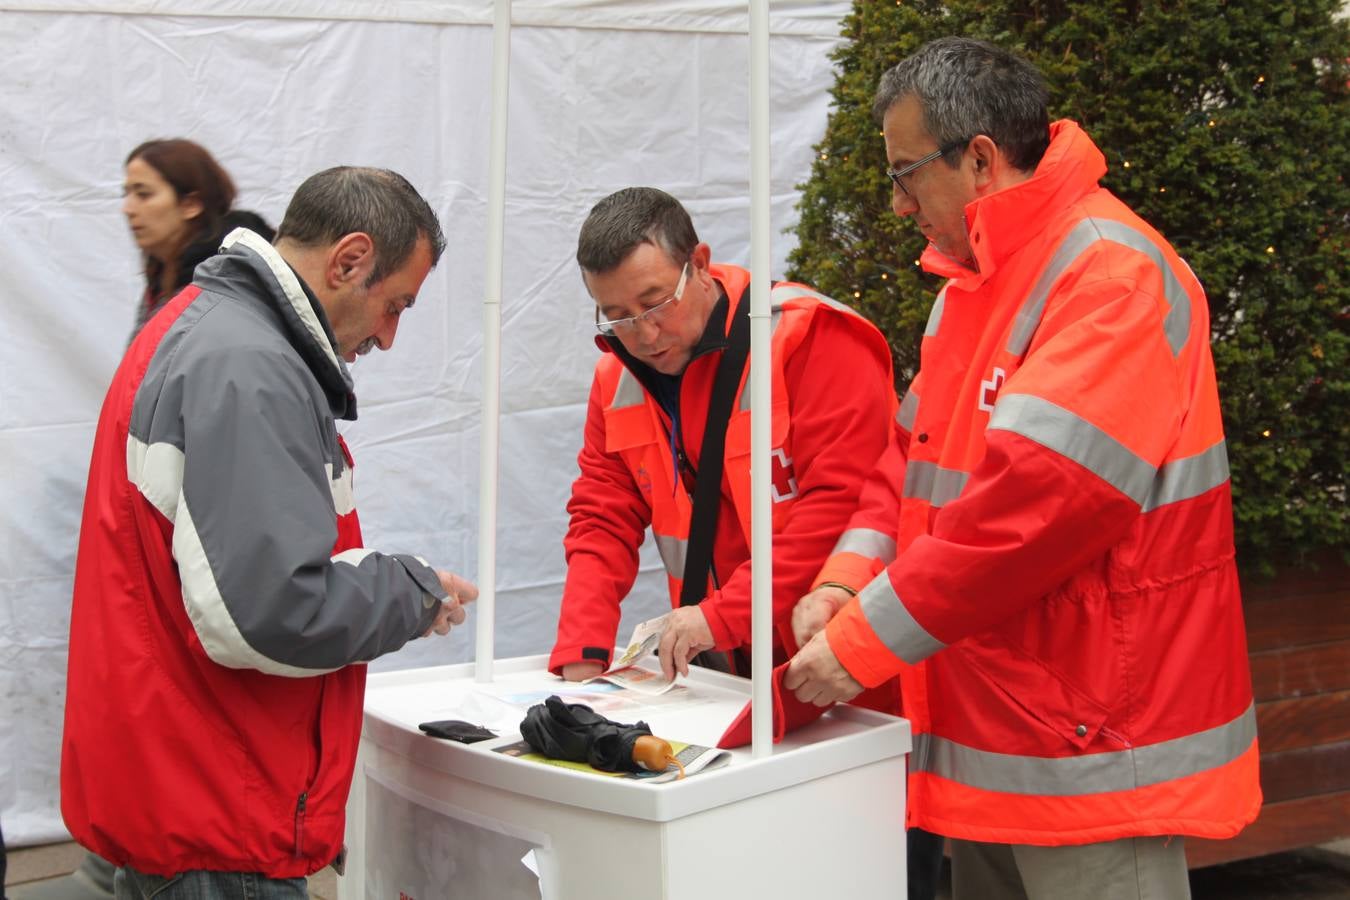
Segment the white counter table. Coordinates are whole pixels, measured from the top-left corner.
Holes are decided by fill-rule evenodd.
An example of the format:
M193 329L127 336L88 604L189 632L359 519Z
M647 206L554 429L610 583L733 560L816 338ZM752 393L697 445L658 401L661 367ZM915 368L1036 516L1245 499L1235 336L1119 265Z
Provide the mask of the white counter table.
M749 681L697 668L671 693L652 699L624 691L590 693L590 687L566 684L545 672L545 656L497 661L493 684L478 684L471 664L371 675L361 745L348 811L346 876L338 880L340 899L430 900L445 897L491 900L538 897L548 900L775 898L903 897L905 883L904 770L911 737L907 721L848 706L834 708L820 720L788 735L771 756L753 760L748 746L732 752L729 765L662 784L585 773L507 756L492 749L516 740L525 709L554 692L621 722L646 721L661 738L713 746L749 697ZM461 719L488 726L503 737L469 745L427 737L417 724L437 719Z

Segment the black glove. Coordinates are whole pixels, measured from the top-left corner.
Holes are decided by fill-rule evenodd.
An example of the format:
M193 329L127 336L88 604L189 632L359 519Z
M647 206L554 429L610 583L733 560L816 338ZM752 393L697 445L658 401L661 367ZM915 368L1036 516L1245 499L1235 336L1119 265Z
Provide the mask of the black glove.
M521 727L522 736L535 751L552 758L586 763L603 771L641 771L633 758L633 745L640 736L652 734L645 722L629 725L611 721L582 704L566 704L556 694L529 709Z
M461 720L439 720L419 724L419 728L430 736L447 739L463 743L471 743L496 737L496 733L483 727Z

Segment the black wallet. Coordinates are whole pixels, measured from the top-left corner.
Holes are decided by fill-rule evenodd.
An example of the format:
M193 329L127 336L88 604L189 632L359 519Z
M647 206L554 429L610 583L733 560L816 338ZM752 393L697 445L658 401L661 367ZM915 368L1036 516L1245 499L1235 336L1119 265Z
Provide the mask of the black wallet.
M455 741L463 743L472 743L496 737L495 733L483 727L461 720L439 720L419 724L419 729L431 736Z

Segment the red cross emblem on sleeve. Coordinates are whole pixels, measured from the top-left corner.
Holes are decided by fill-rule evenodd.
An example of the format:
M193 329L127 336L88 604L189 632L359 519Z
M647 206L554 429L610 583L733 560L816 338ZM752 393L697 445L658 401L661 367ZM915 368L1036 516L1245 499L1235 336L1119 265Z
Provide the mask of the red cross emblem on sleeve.
M1004 370L999 367L994 367L990 379L981 381L981 390L978 404L978 408L983 411L992 413L998 393L1006 378Z
M782 448L774 448L772 454L771 489L774 502L780 502L798 497L798 489L792 459L786 456Z

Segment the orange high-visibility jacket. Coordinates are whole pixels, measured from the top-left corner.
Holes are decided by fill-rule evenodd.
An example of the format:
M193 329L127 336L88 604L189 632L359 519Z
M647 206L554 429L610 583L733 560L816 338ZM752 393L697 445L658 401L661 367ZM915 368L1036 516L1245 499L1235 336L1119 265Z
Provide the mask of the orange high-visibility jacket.
M876 327L846 307L800 284L780 283L772 287L772 407L774 574L774 620L784 627L796 600L806 592L857 502L858 491L887 442L896 403L888 344ZM608 665L620 617L619 604L634 583L644 531L649 525L667 572L672 604L678 606L692 503L684 478L675 483L670 417L608 344L603 341L593 383L578 476L568 505L571 521L564 545L568 562L557 639L548 667L554 671L571 662L593 660ZM719 651L748 646L750 638L750 407L747 365L727 428L720 507L712 561L717 576L701 606ZM679 381L679 446L696 472L714 376L725 342L725 329L691 360ZM748 301L749 273L732 265L714 265L711 270L729 300L720 327L728 328L737 304ZM856 365L850 371L837 364L844 358Z
M1103 155L1074 122L1054 124L1050 148L1030 180L971 203L966 213L977 272L956 264L929 246L922 264L950 279L939 294L922 342L921 370L900 407L901 439L888 449L833 557L817 579L866 585L826 628L829 645L849 672L866 687L902 672L906 710L918 731L911 763L911 824L955 838L1059 846L1166 833L1228 838L1254 819L1260 806L1255 719L1234 554L1229 476L1202 287L1161 236L1097 183L1106 171Z

